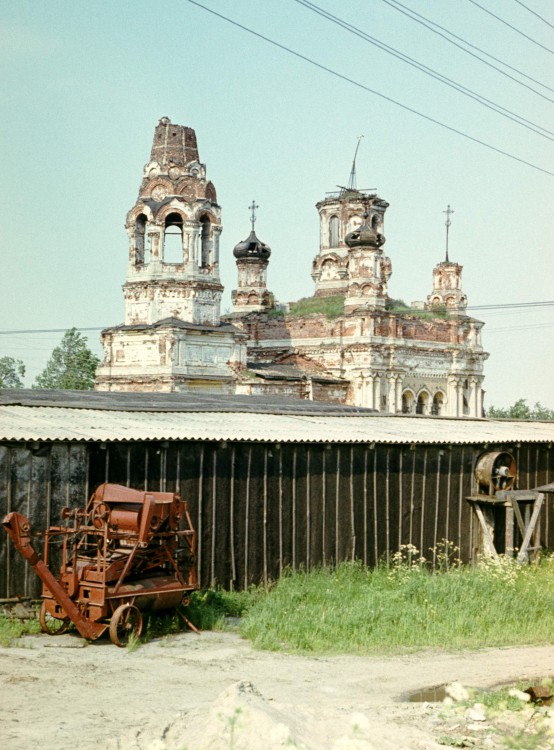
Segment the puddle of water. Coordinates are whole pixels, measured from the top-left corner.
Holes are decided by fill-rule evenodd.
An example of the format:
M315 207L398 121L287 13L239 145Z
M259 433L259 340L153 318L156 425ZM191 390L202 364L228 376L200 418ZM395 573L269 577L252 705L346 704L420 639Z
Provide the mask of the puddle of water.
M408 702L442 702L447 695L446 690L446 684L426 688L413 693L408 696Z
M442 702L447 696L446 687L447 689L447 683L426 688L413 692L404 699L410 702ZM532 701L539 702L544 705L551 705L553 701L551 688L541 688L541 679L529 679L524 681L528 684L528 689L536 691L532 696ZM515 686L516 681L512 681L498 684L489 690L500 689ZM533 685L538 686L533 689ZM554 680L551 676L549 679Z

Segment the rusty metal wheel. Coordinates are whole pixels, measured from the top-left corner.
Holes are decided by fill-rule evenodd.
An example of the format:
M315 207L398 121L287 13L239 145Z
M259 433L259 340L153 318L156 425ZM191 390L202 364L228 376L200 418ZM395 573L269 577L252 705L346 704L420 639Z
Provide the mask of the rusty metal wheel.
M52 615L47 609L46 600L43 600L39 612L39 621L42 632L51 635L59 635L65 633L69 627L70 621L69 616L58 618Z
M136 606L129 604L122 604L116 609L111 617L109 631L111 641L116 645L125 648L132 634L136 638L140 637L142 630L142 617L140 612Z

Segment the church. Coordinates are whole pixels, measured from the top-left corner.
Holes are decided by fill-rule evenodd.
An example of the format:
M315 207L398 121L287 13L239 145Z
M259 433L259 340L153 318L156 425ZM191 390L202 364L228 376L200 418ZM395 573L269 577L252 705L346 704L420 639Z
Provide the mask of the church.
M106 391L212 392L288 396L353 405L381 412L480 417L483 412L484 353L480 336L483 323L466 315L467 299L462 290L462 266L448 259L448 230L451 210L448 206L446 257L432 269L432 289L425 301L408 306L388 296L388 284L392 271L392 260L384 254L386 202L375 193L355 188L355 160L348 185L317 203L320 220L319 250L310 268L315 287L313 296L297 302L278 303L268 286L267 275L272 250L256 235L254 201L250 236L233 247L238 271L230 315L220 316L222 286L219 270L221 211L213 183L207 179L205 165L200 162L195 131L162 118L156 126L150 158L144 169L137 201L125 219L130 248L127 275L124 286L125 323L102 331L104 358L97 372L96 389Z

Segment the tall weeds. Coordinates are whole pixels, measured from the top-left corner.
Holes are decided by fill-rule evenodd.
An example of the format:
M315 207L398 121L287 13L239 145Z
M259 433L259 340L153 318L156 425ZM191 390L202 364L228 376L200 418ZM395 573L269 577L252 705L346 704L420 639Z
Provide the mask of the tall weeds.
M310 572L290 573L282 577L268 595L258 599L246 613L240 632L262 649L325 653L392 653L403 649L444 648L456 649L551 643L553 635L554 589L554 560L547 558L539 565L520 565L510 558L484 562L476 567L462 567L456 559L456 549L443 546L440 550L432 550L435 563L434 571L416 548L402 548L389 565L370 570L357 563L343 563L335 569L323 568Z

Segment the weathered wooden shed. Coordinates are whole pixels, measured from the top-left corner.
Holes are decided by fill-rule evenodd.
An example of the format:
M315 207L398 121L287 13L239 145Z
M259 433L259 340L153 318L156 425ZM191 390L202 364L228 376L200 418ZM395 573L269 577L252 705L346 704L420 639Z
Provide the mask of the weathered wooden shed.
M459 546L463 560L471 561L475 554L476 522L471 504L465 499L475 492L474 466L485 450L510 451L517 461L517 486L523 490L553 482L554 423L376 414L368 410L306 401L218 395L0 390L0 517L14 509L30 517L34 531L59 522L62 506L82 506L94 487L105 481L156 491L176 491L187 499L198 534L198 567L201 584L240 588L278 577L285 567L307 568L356 558L371 566L390 557L403 544L412 543L429 558L429 550L444 538ZM0 534L0 597L39 594L39 580ZM551 500L541 510L540 543L545 547L554 547Z

